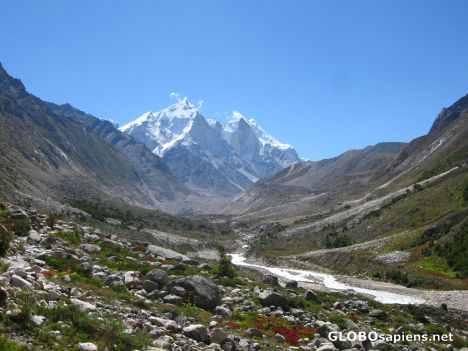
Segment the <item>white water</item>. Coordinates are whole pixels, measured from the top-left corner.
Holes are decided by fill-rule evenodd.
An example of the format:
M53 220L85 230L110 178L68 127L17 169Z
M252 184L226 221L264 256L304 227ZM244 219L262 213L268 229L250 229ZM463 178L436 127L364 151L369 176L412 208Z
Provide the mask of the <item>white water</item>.
M373 296L376 301L386 304L420 304L424 303L424 300L416 297L378 290L356 287L339 282L333 275L312 271L284 268L271 267L248 263L242 254L229 254L232 258L232 263L239 266L243 266L261 269L265 270L281 278L295 280L299 282L318 283L330 289L339 291L348 290L352 290L359 293Z

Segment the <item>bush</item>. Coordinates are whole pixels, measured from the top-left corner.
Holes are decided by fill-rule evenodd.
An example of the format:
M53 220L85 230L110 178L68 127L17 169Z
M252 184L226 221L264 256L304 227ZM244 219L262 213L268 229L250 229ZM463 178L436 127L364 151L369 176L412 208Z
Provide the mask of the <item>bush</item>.
M218 247L219 259L217 264L213 269L213 273L219 277L226 277L232 279L236 277L237 275L237 271L235 267L232 263L230 258L226 253L226 249L222 246Z
M5 255L10 245L10 243L12 239L11 234L6 230L0 226L0 257L5 256Z
M49 214L46 219L46 223L50 228L54 228L56 219L56 215L53 213L49 213Z
M345 247L350 245L354 242L353 241L349 235L345 234L331 233L332 234L327 234L325 240L325 246L328 248L332 248Z
M462 195L463 203L464 206L468 205L468 182L466 182L464 188Z
M21 236L26 236L31 228L29 221L22 219L13 219L12 224L12 230L14 231L16 235Z
M24 351L28 350L26 346L22 346L15 343L3 337L0 337L0 350L5 351Z

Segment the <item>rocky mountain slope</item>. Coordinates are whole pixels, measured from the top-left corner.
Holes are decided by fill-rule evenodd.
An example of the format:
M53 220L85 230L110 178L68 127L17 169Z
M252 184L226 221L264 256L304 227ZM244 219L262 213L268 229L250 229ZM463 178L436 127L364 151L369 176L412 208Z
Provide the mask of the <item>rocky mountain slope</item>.
M383 143L360 150L347 152L333 159L316 162L306 162L292 165L272 177L264 179L256 183L224 207L223 213L243 216L247 213L250 218L297 217L325 211L337 206L341 203L361 201L372 193L374 197L383 196L387 193L403 188L416 182L439 174L465 162L468 157L468 101L466 95L450 107L442 111L428 134L412 141L407 145L400 143Z
M69 107L62 107L47 103L28 93L20 80L12 78L0 65L0 132L2 145L0 153L0 172L2 192L16 196L27 194L43 199L49 197L63 202L85 197L92 198L102 197L160 209L173 210L184 207L184 201L193 194L173 177L160 158L150 152L143 144L135 142L132 138L116 130L110 122L100 120Z
M119 129L142 142L156 154L160 156L175 176L191 189L201 193L210 194L215 197L229 197L242 191L249 185L259 179L270 176L287 166L300 161L298 155L290 145L282 144L268 134L252 119L248 120L239 113L235 113L232 120L224 127L220 122L206 118L198 112L196 107L185 98L179 100L174 104L159 112L149 112Z
M335 204L354 194L360 194L368 188L370 180L377 171L400 153L407 144L401 143L382 143L359 150L352 150L334 158L316 162L310 161L299 163L286 168L272 177L261 180L250 187L243 193L232 201L223 209L223 213L229 214L254 216L258 214L258 218L274 216L293 216L302 215L321 208L331 203Z

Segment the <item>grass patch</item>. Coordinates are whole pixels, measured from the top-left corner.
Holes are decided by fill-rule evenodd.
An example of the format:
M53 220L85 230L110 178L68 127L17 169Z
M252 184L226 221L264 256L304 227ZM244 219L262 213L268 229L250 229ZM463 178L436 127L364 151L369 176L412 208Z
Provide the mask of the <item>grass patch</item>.
M7 339L4 337L0 336L0 350L5 351L26 351L29 349L25 346L23 346L16 343Z
M441 274L447 277L452 278L456 278L458 274L449 267L445 258L437 256L430 256L428 257L424 257L417 261L415 264L421 267L426 270Z

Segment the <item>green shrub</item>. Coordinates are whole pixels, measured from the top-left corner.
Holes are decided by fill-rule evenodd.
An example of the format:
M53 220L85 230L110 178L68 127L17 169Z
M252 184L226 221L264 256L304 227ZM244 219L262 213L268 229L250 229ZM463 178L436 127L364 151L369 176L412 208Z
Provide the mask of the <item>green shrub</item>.
M10 245L10 243L12 239L11 234L7 231L3 230L0 226L0 257L5 256L6 253Z
M232 264L231 259L226 253L226 251L224 247L221 246L218 248L219 258L217 265L213 268L213 273L219 277L226 277L231 279L235 278L238 274L235 266Z
M0 336L0 350L5 351L26 351L29 349L25 346L19 345L16 343L5 338Z
M50 227L50 228L54 228L56 219L56 215L53 213L49 213L46 219L46 225Z
M328 248L332 248L345 247L350 245L354 242L348 234L346 234L331 233L326 235L325 240L325 246Z
M465 184L462 195L463 203L464 206L468 205L468 180Z
M31 228L29 221L22 219L13 219L12 222L12 229L15 233L15 234L19 236L26 236Z

